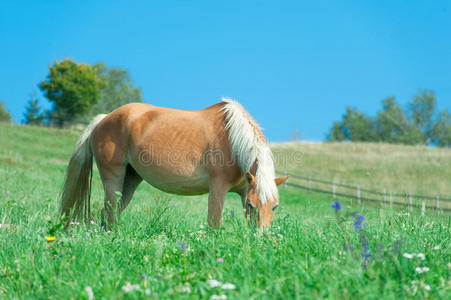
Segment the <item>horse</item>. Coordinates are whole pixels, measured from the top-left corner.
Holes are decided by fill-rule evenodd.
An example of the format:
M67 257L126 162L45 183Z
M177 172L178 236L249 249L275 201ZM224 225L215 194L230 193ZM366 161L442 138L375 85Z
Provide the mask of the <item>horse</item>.
M273 156L267 141L259 126L240 103L224 97L222 101L204 109L195 111L159 107L142 103L132 103L124 105L108 114L99 115L93 119L83 132L77 143L69 162L60 198L60 216L66 220L91 218L90 200L94 158L102 181L105 195L102 213L102 223L111 225L117 223L117 219L130 202L135 191L140 184L144 180L157 189L168 193L182 195L198 195L208 193L208 226L219 228L226 193L233 192L240 195L246 217L260 228L269 227L275 210L279 204L278 186L284 182L288 177L275 178Z

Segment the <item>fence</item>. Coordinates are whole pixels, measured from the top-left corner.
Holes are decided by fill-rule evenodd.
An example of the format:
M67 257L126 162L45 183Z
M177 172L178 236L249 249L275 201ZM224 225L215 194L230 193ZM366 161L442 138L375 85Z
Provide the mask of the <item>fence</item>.
M376 203L380 203L385 208L387 204L401 206L407 206L410 212L413 211L413 199L421 200L421 214L424 215L426 209L435 209L438 214L441 211L451 211L451 207L440 207L440 202L446 202L451 203L451 199L439 196L440 195L431 196L407 193L402 194L400 193L387 193L386 189L383 192L364 188L358 185L351 185L320 179L302 176L286 173L277 172L279 175L290 176L291 179L296 179L299 181L305 182L305 184L296 183L291 180L287 180L284 184L284 187L290 186L320 193L329 194L334 198L338 196L356 199L358 204L364 201ZM354 190L354 194L335 191L338 186L346 190ZM312 187L312 183L314 183L329 186L328 190L316 187ZM373 197L367 197L361 196L362 192L372 195L379 196L382 198L377 199ZM392 201L392 198L401 198L409 202ZM427 199L435 202L435 205L430 205L426 204ZM387 196L389 196L391 200L387 201Z

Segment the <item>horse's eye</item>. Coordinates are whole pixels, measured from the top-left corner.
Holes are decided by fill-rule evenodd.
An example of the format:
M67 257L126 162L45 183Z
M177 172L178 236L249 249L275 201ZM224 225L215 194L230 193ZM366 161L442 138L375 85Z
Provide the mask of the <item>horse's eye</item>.
M249 201L251 200L247 200L247 205L251 208L255 208L255 206Z
M280 206L277 204L271 209L274 211Z

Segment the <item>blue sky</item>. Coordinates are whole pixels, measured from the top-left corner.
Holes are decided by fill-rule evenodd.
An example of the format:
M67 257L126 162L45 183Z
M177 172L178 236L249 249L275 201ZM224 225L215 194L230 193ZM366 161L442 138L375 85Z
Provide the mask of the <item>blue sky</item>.
M219 101L221 96L231 97L241 102L261 124L270 141L289 140L297 123L303 139L322 140L335 119L340 119L346 106L353 106L374 115L384 97L394 94L403 106L421 89L428 88L436 92L440 109L451 106L451 1L443 1L238 1L15 1L1 0L0 8L0 98L17 121L21 120L25 105L34 86L47 75L49 63L69 57L79 62L92 63L102 61L109 65L128 69L136 85L142 89L145 102L163 106L191 109L201 109Z

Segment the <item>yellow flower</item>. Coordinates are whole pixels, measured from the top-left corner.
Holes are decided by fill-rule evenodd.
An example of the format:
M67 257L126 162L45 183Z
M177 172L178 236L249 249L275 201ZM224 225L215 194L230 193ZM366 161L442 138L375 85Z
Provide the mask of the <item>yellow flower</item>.
M47 236L45 237L46 241L50 242L55 241L56 238L53 236Z

